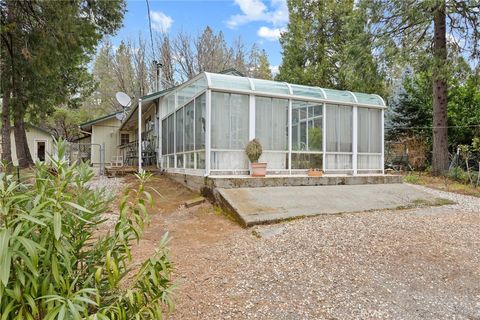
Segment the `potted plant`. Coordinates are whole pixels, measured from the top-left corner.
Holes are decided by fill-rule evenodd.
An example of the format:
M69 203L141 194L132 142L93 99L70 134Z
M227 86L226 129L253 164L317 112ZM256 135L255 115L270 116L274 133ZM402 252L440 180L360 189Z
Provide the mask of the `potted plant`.
M267 165L267 163L259 163L258 160L260 157L262 153L262 147L260 143L257 139L252 139L247 145L245 150L248 157L251 163L251 175L254 177L265 177L266 173Z

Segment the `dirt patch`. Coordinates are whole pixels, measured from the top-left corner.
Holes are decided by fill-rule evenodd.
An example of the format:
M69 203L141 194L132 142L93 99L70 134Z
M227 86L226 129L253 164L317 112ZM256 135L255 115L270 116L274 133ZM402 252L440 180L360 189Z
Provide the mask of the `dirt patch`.
M171 238L169 246L176 269L174 274L176 311L168 315L168 319L417 319L436 319L443 318L480 319L479 293L480 289L480 232L480 214L466 209L460 205L355 213L338 216L321 216L251 229L244 229L221 214L208 203L187 209L182 206L185 201L199 196L164 176L156 176L147 184L162 195L152 192L156 206L149 210L152 220L138 246L134 247L134 259L138 264L153 253L164 233L168 231ZM478 199L455 194L455 200L461 203ZM260 238L252 234L253 229L255 233L268 235ZM271 228L282 228L282 232L277 232Z
M228 219L208 202L189 208L184 207L186 201L198 198L199 194L188 189L179 183L163 175L155 175L147 183L146 190L151 193L154 201L154 206L148 209L151 220L138 244L133 247L134 266L138 266L145 260L153 254L164 234L168 231L170 240L168 246L173 261L176 267L174 274L178 288L176 292L179 297L183 296L185 274L189 274L192 266L205 264L204 257L198 257L198 253L217 246L238 231L242 232L242 228L236 223ZM135 177L125 177L126 181L131 187L135 187L138 182Z

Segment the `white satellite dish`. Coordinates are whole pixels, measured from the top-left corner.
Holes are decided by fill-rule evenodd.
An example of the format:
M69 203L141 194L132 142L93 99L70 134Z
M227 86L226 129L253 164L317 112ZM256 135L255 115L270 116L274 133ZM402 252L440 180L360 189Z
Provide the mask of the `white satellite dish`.
M122 121L123 121L124 117L125 119L125 113L123 112L119 112L121 113L117 113L115 116L117 120Z
M126 93L122 92L117 92L115 96L116 96L116 99L119 103L121 105L125 108L129 107L131 103L131 99Z

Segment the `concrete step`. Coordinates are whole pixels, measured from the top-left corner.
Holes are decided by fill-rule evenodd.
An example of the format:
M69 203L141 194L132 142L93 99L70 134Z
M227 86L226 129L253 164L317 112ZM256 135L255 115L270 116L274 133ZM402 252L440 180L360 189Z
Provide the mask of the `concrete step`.
M201 204L205 202L207 200L203 197L202 196L189 200L184 203L185 207L188 208L196 206Z

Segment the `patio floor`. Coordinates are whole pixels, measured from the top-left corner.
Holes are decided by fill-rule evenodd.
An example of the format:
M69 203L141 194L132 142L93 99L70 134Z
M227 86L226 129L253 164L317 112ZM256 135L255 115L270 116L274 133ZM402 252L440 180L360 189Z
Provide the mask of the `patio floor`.
M244 226L251 226L259 224L273 223L294 218L324 214L336 214L374 210L407 208L422 205L438 205L451 203L443 199L433 197L429 194L425 193L406 184L370 184L366 185L347 185L276 187L242 188L216 188L217 198L224 208L237 216Z

